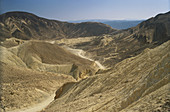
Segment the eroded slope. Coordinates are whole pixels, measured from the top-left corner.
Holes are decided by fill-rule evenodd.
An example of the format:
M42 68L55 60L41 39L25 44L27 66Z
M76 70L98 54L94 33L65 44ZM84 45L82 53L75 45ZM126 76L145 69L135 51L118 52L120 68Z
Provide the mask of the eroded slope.
M55 91L57 89L67 82L74 82L85 77L90 76L95 74L99 68L96 66L95 62L85 59L71 53L63 48L58 46L58 45L43 41L24 41L17 39L13 38L3 42L5 43L0 48L0 77L1 77L0 84L0 101L1 105L0 108L8 111L13 110L16 112L29 108L31 108L30 112L34 111L39 108L41 110L45 107L41 106L46 104L46 100L50 98L48 102L53 100ZM21 41L21 43L15 43Z
M90 53L91 58L98 60L102 63L107 67L109 67L113 66L117 63L127 58L135 56L141 53L144 49L149 48L153 48L162 44L170 39L170 27L169 29L170 23L170 12L168 12L164 14L160 14L143 22L135 27L124 30L117 31L110 34L100 36L86 37L84 41L80 41L81 39L75 40L77 39L67 39L57 40L56 42L61 44L62 43L68 45L69 45L75 48L82 49Z
M51 104L46 108L46 112L50 112L55 111L59 112L68 111L73 112L77 111L84 112L88 111L89 112L96 111L100 112L107 111L113 112L126 111L152 111L158 109L168 111L169 107L163 108L158 107L169 104L169 99L170 99L169 95L170 69L170 51L169 53L170 45L170 41L169 41L153 49L146 49L140 54L134 57L126 59L121 62L116 64L112 69L104 74L96 75L98 76L93 76L74 84L63 94Z
M53 96L55 90L61 86L63 84L67 82L74 81L74 79L70 76L62 74L51 73L34 71L26 68L13 66L2 62L0 62L0 65L2 69L1 72L1 95L0 93L1 99L1 108L2 108L7 111L31 107L47 99L52 95Z
M77 79L85 77L89 75L94 75L97 70L99 69L94 61L91 61L78 56L73 54L67 50L63 48L58 46L57 44L53 44L48 42L40 41L25 41L17 46L8 48L4 48L10 44L7 42L8 40L3 42L3 44L5 47L1 47L2 50L1 51L8 55L5 55L2 59L2 61L7 61L7 63L10 63L14 65L20 66L27 67L34 70L50 72L57 73L62 73L70 75ZM11 40L16 40L12 38ZM8 42L12 43L11 42L11 41Z
M49 39L66 38L79 37L92 36L96 36L104 34L110 33L117 30L111 28L111 27L102 23L92 22L76 23L78 24L74 23L63 22L55 20L50 20L43 18L37 16L33 14L25 12L10 12L0 15L0 29L1 27L0 36L0 40L2 40L6 38L14 37L22 39Z

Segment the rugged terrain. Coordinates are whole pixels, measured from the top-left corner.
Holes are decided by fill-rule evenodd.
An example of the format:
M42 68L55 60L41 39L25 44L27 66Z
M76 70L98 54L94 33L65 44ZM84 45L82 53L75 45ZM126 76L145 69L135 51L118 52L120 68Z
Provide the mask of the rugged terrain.
M10 38L3 42L2 46L0 46L0 52L1 56L0 60L1 74L1 103L1 107L8 111L11 110L15 110L19 109L28 108L42 102L47 98L53 96L50 101L54 99L54 95L55 91L63 84L67 82L75 82L76 80L80 80L89 76L95 75L99 68L95 62L78 56L61 47L56 44L49 41L43 41L35 40L27 41L14 38Z
M102 23L92 22L76 23L78 24L74 23L63 22L55 20L50 20L43 18L37 16L33 14L24 12L10 12L0 15L0 39L2 40L6 38L14 37L26 40L33 39L48 39L67 38L78 37L93 36L95 35L96 36L104 34L110 33L117 30L111 28L111 27Z
M135 27L124 30L120 30L112 33L100 36L86 37L84 40L79 38L79 43L76 43L76 39L67 39L57 40L57 42L61 44L65 44L72 47L82 49L86 51L91 54L91 58L93 58L96 60L98 60L108 67L114 66L117 63L127 58L135 56L141 53L144 49L149 48L153 48L165 42L170 39L170 27L169 29L170 23L170 12L168 12L164 14L160 14L153 18L151 18L143 22L137 26Z
M1 99L1 111L5 110L7 111L14 110L17 112L19 112L20 109L26 109L35 105L42 102L43 101L54 95L53 95L55 90L61 86L63 84L67 82L74 81L75 81L72 77L67 75L56 73L51 73L34 71L29 69L18 67L1 62L0 65L2 70L1 73L1 94L0 92ZM53 99L53 98L48 102L49 104ZM41 107L39 111L42 109Z
M73 112L77 111L88 112L96 111L103 112L111 112L146 111L165 112L170 111L170 87L169 83L170 81L170 40L170 11L164 14L160 14L143 22L135 27L124 30L115 30L106 25L99 23L86 23L74 24L41 18L29 13L19 12L11 12L0 15L0 71L0 94L1 110L17 112L22 111L32 112L36 111L55 112Z
M153 49L145 49L142 53L137 56L126 59L117 64L110 70L104 73L96 75L80 81L80 82L70 84L62 86L56 93L57 99L46 108L45 112L54 112L52 111L61 112L91 112L95 111L100 112L118 112L122 111L126 112L135 111L161 111L168 112L169 108L170 98L169 94L170 86L169 82L170 82L170 52L169 53L170 47L170 41L169 41Z

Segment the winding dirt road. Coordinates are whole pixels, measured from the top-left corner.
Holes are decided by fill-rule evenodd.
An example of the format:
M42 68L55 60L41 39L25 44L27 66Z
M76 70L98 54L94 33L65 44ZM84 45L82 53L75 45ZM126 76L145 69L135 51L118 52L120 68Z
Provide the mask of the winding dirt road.
M40 103L30 107L22 109L10 111L6 111L9 112L38 112L42 110L48 106L54 99L55 95L55 93L53 94L48 96L48 98ZM94 61L98 67L100 68L98 69L107 69L97 61L95 61L94 60L89 58L85 56L85 51L84 51L80 49L73 49L69 47L65 46L64 48L65 48L72 53L80 57L91 61ZM48 43L54 44L56 42L52 41Z
M85 51L84 51L80 49L73 49L69 47L65 46L63 47L65 48L72 53L82 58L92 61L94 61L96 64L99 68L100 69L107 69L102 65L101 65L99 61L95 61L94 60L89 58L86 56L85 55Z

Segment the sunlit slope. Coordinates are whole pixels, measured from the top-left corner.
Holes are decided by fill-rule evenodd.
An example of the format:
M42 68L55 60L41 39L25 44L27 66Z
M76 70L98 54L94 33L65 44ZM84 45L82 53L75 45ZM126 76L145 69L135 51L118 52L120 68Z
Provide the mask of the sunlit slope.
M101 112L105 112L112 111L110 112L129 111L151 111L159 109L167 111L169 107L164 106L169 102L169 89L170 76L169 72L170 68L170 51L169 53L170 45L170 41L169 41L153 49L146 49L140 54L134 57L129 58L122 61L116 64L114 68L104 74L101 74L96 76L90 77L86 79L74 84L58 98L51 104L47 107L46 112L50 112L55 111L59 112L68 111L73 112L77 111L88 112L96 111ZM66 85L62 87L67 87Z
M48 42L42 41L24 41L18 44L12 44L15 46L9 46L7 45L16 41L23 41L14 38L11 40L4 41L5 45L0 47L0 81L1 87L0 85L1 93L0 92L1 100L1 108L5 108L5 110L14 110L17 112L17 109L32 108L30 107L35 106L40 103L47 99L51 98L51 102L54 98L54 94L57 89L67 82L75 82L76 80L80 80L86 77L93 75L100 69L96 66L95 62L85 59L75 55L61 47L56 44L52 44ZM7 49L5 46L8 46Z

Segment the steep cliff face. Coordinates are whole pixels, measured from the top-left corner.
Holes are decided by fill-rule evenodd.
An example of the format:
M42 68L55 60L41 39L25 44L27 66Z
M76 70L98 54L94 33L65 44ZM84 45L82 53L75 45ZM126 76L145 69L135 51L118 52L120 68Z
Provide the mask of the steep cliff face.
M43 18L37 16L33 14L24 12L9 12L1 15L0 16L0 30L1 28L0 35L0 39L2 40L5 38L15 37L21 39L48 39L67 38L79 37L92 36L96 36L109 33L117 30L113 29L109 26L101 23L93 22L88 22L76 24L72 23L63 22L55 20L50 20Z

